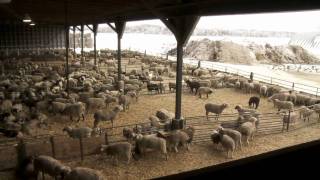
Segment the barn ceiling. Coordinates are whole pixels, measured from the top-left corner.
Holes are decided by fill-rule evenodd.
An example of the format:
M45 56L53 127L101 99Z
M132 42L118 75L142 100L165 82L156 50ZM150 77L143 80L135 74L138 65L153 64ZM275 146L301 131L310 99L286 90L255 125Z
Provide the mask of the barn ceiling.
M202 16L211 15L234 14L246 13L269 12L286 11L307 10L320 9L320 1L314 0L11 0L11 3L5 4L0 4L0 18L2 21L9 20L14 20L21 21L25 13L28 13L36 23L59 24L67 24L71 25L88 24L111 22L118 18L128 21L137 20L142 20L174 17L188 15L198 15Z

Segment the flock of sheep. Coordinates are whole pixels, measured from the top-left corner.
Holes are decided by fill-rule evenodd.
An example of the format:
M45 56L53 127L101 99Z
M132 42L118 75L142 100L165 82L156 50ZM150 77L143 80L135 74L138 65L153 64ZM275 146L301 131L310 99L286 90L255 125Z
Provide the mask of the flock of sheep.
M169 90L175 89L175 83L163 84L164 75L174 78L174 74L169 69L175 69L176 63L145 58L141 60L141 69L136 69L121 74L121 82L117 81L116 65L114 61L107 60L103 61L107 66L107 71L102 71L95 67L91 70L83 70L78 67L71 67L68 81L64 75L64 67L44 64L23 63L19 64L15 73L1 76L0 87L0 122L1 132L8 137L21 137L25 134L31 134L33 128L41 128L48 125L50 116L68 116L70 120L85 121L88 116L94 117L92 127L77 127L67 126L60 130L65 132L72 138L86 138L95 135L99 135L99 124L108 121L113 125L120 111L130 111L130 105L138 101L141 90L145 87L149 92L154 91L160 93ZM247 104L252 108L245 109L242 104L234 107L238 112L240 123L238 129L226 128L222 125L212 130L210 136L213 144L220 144L227 153L227 157L232 157L236 148L241 149L243 140L248 146L259 126L259 114L258 109L261 97L267 97L269 101L273 102L276 109L292 111L290 115L283 113L283 121L292 122L300 118L307 119L314 113L320 114L320 99L307 96L302 93L287 90L277 86L249 80L232 75L205 69L198 69L185 65L183 70L184 78L187 87L200 98L214 94L215 90L221 88L234 88L245 93L258 93L260 96L252 96ZM190 126L184 129L165 132L159 130L170 128L170 121L174 118L174 114L165 109L160 109L153 115L149 117L150 123L146 125L140 125L133 128L123 128L123 136L127 138L125 142L119 142L105 145L101 144L101 151L111 156L117 164L119 158L124 158L128 164L132 158L143 156L150 150L159 151L168 160L167 150L178 152L178 147L183 145L188 151L195 133L195 128ZM54 177L59 176L66 179L86 179L90 180L103 179L100 172L87 168L70 168L54 158L47 156L32 157L26 164L22 174L29 176L37 176L40 171ZM224 110L229 107L228 103L217 104L208 102L204 107L207 118L210 113L214 113L217 121ZM297 115L294 107L301 106Z

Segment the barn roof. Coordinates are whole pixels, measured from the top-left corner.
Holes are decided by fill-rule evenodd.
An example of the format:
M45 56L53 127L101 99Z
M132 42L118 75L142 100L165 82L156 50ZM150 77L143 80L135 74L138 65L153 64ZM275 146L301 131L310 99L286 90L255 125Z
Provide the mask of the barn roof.
M9 0L0 0L0 20L21 20L27 12L36 23L61 24L77 25L84 24L90 24L112 22L118 18L128 21L137 20L142 20L174 17L188 15L196 15L203 16L210 15L233 14L247 13L268 12L307 10L320 9L320 1L314 0L11 0L11 3L6 4L2 3ZM66 19L65 12L67 12L67 21Z

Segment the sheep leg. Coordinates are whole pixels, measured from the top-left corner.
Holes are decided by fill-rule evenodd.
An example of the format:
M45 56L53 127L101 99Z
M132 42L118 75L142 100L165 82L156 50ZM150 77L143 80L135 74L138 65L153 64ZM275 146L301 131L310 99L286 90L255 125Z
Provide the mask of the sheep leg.
M238 143L238 144L240 148L241 151L242 149L242 145L241 138Z
M207 95L207 100L208 98L208 93Z
M209 120L208 117L209 112L207 110L206 112L206 116L207 120Z
M82 116L84 122L85 120L84 114L83 113Z
M179 144L180 143L175 143L174 145L174 149L177 154L178 152L178 148L177 148Z

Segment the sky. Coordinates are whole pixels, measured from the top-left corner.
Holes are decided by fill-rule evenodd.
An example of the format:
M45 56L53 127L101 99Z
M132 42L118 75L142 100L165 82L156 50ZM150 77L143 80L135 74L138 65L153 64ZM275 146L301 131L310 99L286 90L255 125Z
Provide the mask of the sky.
M201 18L196 28L211 29L215 28L228 29L250 29L272 31L278 31L301 32L315 32L320 31L320 21L316 21L320 18L320 10L315 11L303 11L297 12L275 13L247 14L243 15L232 15L210 16L201 17ZM127 23L127 26L130 26L144 24L148 24L159 25L164 26L160 20L150 20L146 21L135 21Z

